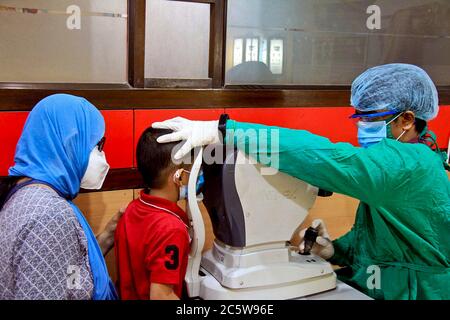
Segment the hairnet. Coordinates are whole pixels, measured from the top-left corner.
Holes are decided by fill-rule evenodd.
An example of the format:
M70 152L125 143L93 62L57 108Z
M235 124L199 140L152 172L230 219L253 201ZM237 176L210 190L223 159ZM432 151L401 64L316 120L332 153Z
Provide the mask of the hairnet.
M439 110L437 89L431 79L425 71L417 66L406 64L387 64L369 69L355 79L352 85L351 92L351 105L357 110L363 112L381 110L395 110L399 112L406 111L413 111L418 119L429 120L435 118Z

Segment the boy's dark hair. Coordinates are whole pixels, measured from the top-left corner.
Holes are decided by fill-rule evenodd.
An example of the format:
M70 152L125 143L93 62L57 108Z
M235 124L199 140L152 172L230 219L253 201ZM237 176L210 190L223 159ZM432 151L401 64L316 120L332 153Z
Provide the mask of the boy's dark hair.
M147 188L160 188L164 186L168 174L170 170L178 167L172 160L172 151L179 142L163 143L158 143L157 138L163 135L172 133L172 130L164 129L155 129L149 126L142 134L138 142L136 151L137 167L142 176Z

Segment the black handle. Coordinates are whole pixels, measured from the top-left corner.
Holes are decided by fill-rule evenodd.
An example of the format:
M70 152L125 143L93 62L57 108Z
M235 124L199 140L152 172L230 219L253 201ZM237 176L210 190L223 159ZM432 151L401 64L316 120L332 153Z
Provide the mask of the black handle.
M329 197L333 195L333 192L328 191L323 189L319 189L318 194L319 197Z
M306 230L304 238L304 249L302 255L309 255L319 233L318 230L312 227L310 227Z

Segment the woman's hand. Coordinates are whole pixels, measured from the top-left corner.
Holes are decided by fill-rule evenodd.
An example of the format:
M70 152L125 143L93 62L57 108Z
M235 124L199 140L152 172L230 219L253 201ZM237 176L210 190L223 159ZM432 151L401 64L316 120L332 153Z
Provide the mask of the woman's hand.
M117 225L118 222L121 217L125 211L125 208L121 208L110 220L105 227L105 229L96 237L100 247L104 256L111 250L114 245L114 236Z
M318 235L314 244L312 248L311 252L321 257L326 260L330 259L334 254L334 247L332 242L329 238L329 235L324 222L320 219L317 219L312 222L311 226L318 230ZM307 229L302 229L299 234L300 238L300 247L299 245L300 252L303 252L305 245L304 241L305 233Z

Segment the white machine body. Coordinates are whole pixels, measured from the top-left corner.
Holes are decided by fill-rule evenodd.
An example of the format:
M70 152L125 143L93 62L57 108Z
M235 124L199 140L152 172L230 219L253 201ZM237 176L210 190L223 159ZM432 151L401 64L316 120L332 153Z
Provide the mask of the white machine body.
M240 299L293 299L336 288L336 276L330 264L318 256L298 254L298 249L291 246L289 242L298 226L304 221L318 194L318 189L300 180L280 172L270 175L262 175L260 169L264 168L239 150L227 154L223 167L214 168L208 173L208 167L204 167L205 177L205 203L211 218L216 238L212 249L204 253L205 233L204 223L198 204L196 193L197 176L202 164L202 149L197 154L191 173L188 188L188 214L192 223L191 234L192 240L186 279L189 296L215 300Z
M300 180L280 172L272 175L261 175L261 170L263 166L259 164L252 164L254 161L245 156L243 152L238 152L236 161L235 174L236 188L240 198L242 208L244 212L246 247L275 242L285 242L290 240L295 230L308 215L308 211L312 206L317 195L318 189Z

